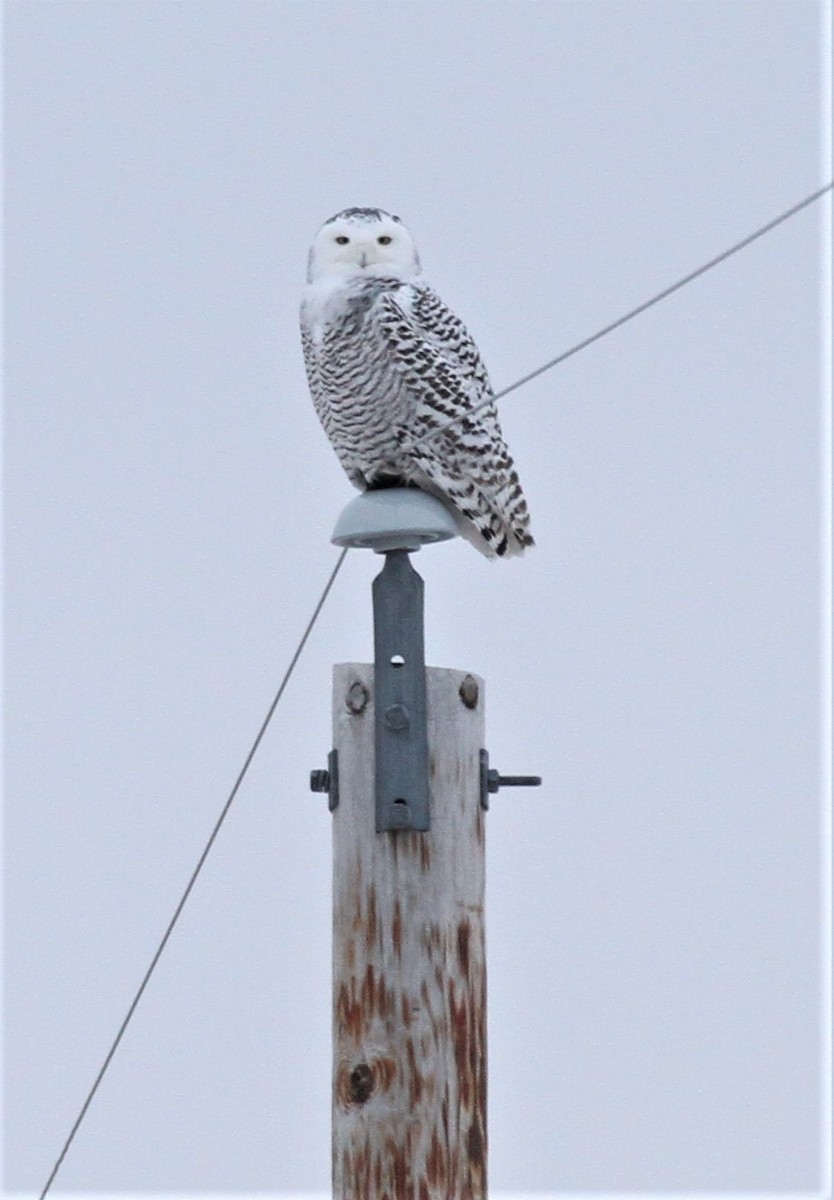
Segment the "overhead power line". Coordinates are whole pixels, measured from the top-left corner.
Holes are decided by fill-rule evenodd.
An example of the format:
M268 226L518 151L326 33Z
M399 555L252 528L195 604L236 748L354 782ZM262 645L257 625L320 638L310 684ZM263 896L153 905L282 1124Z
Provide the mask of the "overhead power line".
M128 1010L41 1193L41 1200L45 1198L130 1022L208 856L281 699L348 552L346 547L341 552L294 652L280 685L263 721L190 878Z
M721 253L618 318L492 396L485 398L472 408L453 417L412 441L406 441L400 449L401 455L426 443L454 425L465 422L492 403L504 397L560 364L628 322L723 262L821 198L834 188L834 181L831 181Z
M345 547L339 556L295 650L278 689L174 912L100 1069L73 1125L40 1195L40 1200L46 1197L110 1064L181 914L264 736L348 553ZM819 199L834 188L833 180L709 261L617 319L464 413L450 420L402 447L403 452L423 444L458 422L467 420L489 404L509 394L594 343L713 268Z

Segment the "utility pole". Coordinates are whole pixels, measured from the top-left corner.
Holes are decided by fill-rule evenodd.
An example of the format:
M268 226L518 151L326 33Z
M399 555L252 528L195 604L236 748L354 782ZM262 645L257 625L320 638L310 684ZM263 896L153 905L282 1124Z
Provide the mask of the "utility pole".
M423 654L422 581L408 557L422 545L456 535L456 521L440 502L416 489L387 489L358 496L343 512L332 538L337 544L373 548L387 559L374 585L375 664L338 664L333 676L333 745L327 771L312 772L312 789L328 792L333 819L333 1062L332 1171L334 1200L482 1200L486 1197L487 1143L486 969L484 911L485 820L488 796L506 781L489 769L484 744L484 688L482 680L464 671L425 667ZM518 776L512 783L535 784L541 780Z

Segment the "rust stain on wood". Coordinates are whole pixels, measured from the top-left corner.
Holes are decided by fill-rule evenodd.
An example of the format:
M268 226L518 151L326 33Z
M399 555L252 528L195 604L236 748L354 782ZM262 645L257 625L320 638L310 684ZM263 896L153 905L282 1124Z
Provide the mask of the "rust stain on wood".
M481 1195L484 1190L486 1167L486 1148L484 1132L481 1122L475 1120L469 1129L466 1140L469 1163L469 1179L471 1190L474 1195Z
M389 1160L395 1200L409 1200L409 1152L408 1140L402 1142L389 1138L386 1144L387 1156Z
M351 978L350 987L344 981L339 988L336 1006L336 1015L337 1027L353 1039L358 1038L363 1028L363 1020L362 1005L356 994L356 983L355 978Z
M441 1144L436 1131L433 1129L429 1152L426 1161L426 1179L430 1189L436 1189L442 1186L446 1178L446 1165Z
M398 959L402 957L402 934L403 930L402 919L402 911L399 897L394 901L394 910L392 924L392 937L394 949Z
M435 961L438 957L442 958L443 942L443 935L440 927L437 922L429 922L424 925L421 938L422 945L427 954L428 961ZM437 965L436 974L442 974L442 967Z
M381 1092L386 1092L390 1090L397 1077L397 1063L392 1057L381 1056L374 1059L372 1065L376 1089Z
M458 1003L454 981L449 979L448 988L448 998L454 1055L458 1078L462 1110L469 1111L472 1104L472 1082L470 1068L470 1034L468 1005L465 997Z
M368 963L366 969L360 992L361 1007L363 1011L363 1026L367 1025L367 1018L374 1010L376 1006L377 994L376 978L374 968L372 963Z
M461 970L464 976L468 977L470 966L470 954L469 950L471 933L471 928L469 922L465 920L459 923L457 931L457 941L458 959Z
M408 1092L409 1104L413 1109L421 1103L423 1092L423 1078L417 1060L413 1038L408 1038L406 1042L406 1055L408 1067Z
M367 915L365 926L365 932L366 945L369 951L375 946L378 932L378 914L376 889L375 884L371 882L368 892Z

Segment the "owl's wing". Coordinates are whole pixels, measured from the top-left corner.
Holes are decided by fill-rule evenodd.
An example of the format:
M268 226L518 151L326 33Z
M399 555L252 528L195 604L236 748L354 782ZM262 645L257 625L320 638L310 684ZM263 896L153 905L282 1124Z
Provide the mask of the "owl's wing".
M406 285L381 293L375 306L377 326L386 346L388 360L400 376L413 402L412 417L400 434L406 457L422 472L434 491L446 497L475 527L491 553L504 554L532 544L527 509L516 472L500 428L494 403L490 402L472 416L465 415L493 394L479 351L462 322L427 285ZM456 418L455 423L422 445L409 450L410 442Z
M478 349L463 323L428 286L408 284L379 296L376 315L392 364L399 373L414 401L413 415L405 436L410 440L440 426L453 418L461 418L427 447L443 445L467 456L480 453L485 440L503 442L494 404L488 404L470 420L464 414L492 395L489 379Z

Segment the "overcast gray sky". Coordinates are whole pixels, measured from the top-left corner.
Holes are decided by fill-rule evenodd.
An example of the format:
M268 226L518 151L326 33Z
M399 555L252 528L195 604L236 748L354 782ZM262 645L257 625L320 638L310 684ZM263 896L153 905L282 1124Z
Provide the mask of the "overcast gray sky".
M505 386L708 259L827 181L825 6L815 0L300 4L216 0L6 3L5 1189L34 1192L43 1184L232 784L336 555L328 535L351 491L308 400L295 322L308 245L320 222L346 205L378 205L400 214L416 236L427 277L473 330L497 387ZM543 774L538 793L500 794L489 811L488 896L491 1181L495 1192L811 1192L822 1187L824 1022L822 645L825 201L505 402L500 413L532 510L538 548L519 562L489 564L461 540L422 552L429 661L486 677L488 748L499 769ZM329 1183L330 849L327 805L305 788L330 747L330 664L372 656L370 584L379 560L352 553L208 864L58 1179L61 1190L326 1191Z

